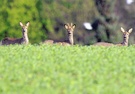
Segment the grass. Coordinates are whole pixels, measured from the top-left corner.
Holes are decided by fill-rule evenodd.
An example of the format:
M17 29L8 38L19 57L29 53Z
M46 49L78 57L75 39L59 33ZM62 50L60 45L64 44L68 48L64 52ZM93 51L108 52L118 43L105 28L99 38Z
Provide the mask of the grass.
M26 46L20 45L13 45L9 46L0 46L0 94L135 94L135 50L134 46L124 47L106 47L86 46L75 46L71 47L61 46L53 45L55 46L43 45L30 45Z

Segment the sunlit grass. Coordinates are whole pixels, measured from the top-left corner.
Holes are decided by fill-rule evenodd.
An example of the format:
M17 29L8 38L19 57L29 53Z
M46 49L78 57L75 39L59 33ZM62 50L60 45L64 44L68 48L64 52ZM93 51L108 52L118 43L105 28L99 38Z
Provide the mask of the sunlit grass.
M10 46L0 46L0 87L0 93L3 94L134 94L135 92L135 57L134 59L135 54L134 50L135 50L134 46L126 47L107 47L85 46L61 46L53 45L55 46L45 45L30 45L26 46L20 45L12 45Z

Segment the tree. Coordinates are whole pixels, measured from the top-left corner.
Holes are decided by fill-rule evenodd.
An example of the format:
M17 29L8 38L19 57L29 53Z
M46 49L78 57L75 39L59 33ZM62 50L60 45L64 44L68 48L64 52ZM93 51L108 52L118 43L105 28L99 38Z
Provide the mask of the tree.
M97 23L97 28L95 29L96 33L96 37L98 42L102 41L103 39L103 41L112 42L111 38L111 34L117 35L117 32L115 32L118 26L118 22L117 19L118 19L115 15L114 17L115 13L115 8L116 0L94 0L95 2L95 4L99 13L99 17L97 17L94 23ZM101 37L101 31L105 31L106 36L106 40L104 37ZM101 27L98 26L101 25Z
M75 32L74 33L74 37L75 43L88 44L91 42L90 40L93 38L90 33L91 32L86 32L86 31L83 26L83 23L87 21L92 21L93 18L96 14L97 13L93 1L88 0L82 1L84 0L49 0L43 0L42 2L43 6L41 11L40 12L40 16L42 20L43 26L43 27L46 31L46 33L49 39L51 38L52 39L60 40L65 39L65 33L66 33L63 25L66 23L71 23L71 22L76 24Z
M18 37L20 36L21 38L21 26L20 28L19 23L21 20L24 24L25 23L28 21L30 21L30 26L28 32L29 38L31 43L36 43L40 41L45 39L44 31L42 29L42 23L40 21L40 17L38 12L38 8L36 7L38 7L37 3L41 2L37 0L34 0L31 2L27 0L14 0L16 1L12 0L11 1L7 0L3 0L5 1L1 1L0 4L1 6L0 13L4 15L0 15L0 21L1 19L0 26L3 28L0 30L0 34L3 36L0 37L2 40L2 38L7 36L10 37Z
M127 5L126 0L119 0L117 1L117 5L116 8L117 6L117 11L116 11L118 14L120 19L119 20L120 23L122 23L122 25L125 29L129 30L127 29L133 28L133 30L135 29L134 26L135 22L134 17L135 19L135 2L131 3L132 4L128 4ZM129 41L130 43L134 44L135 42L134 34L135 34L134 32L132 32L130 36Z

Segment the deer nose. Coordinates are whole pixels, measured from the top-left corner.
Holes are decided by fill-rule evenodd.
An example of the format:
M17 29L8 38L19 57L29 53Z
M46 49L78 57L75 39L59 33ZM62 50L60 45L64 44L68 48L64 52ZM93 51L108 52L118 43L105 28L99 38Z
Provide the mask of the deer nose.
M67 33L70 34L71 34L71 32Z

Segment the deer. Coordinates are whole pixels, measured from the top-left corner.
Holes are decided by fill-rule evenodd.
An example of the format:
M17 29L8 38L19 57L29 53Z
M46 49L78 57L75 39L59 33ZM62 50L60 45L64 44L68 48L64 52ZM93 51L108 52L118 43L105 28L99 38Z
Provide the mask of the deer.
M128 46L129 35L130 35L133 30L132 28L127 31L125 30L121 27L121 31L123 34L123 42L118 44L109 43L105 42L99 42L94 44L95 47L95 45L98 46L114 46L112 45L121 46Z
M1 41L1 45L5 45L16 44L28 44L29 43L28 34L28 29L30 22L27 22L26 26L25 24L24 26L22 22L20 22L20 26L22 27L22 38L11 38L7 37L5 38Z
M74 30L76 26L75 24L71 23L72 24L66 23L68 24L64 24L64 26L68 34L68 39L64 41L59 42L54 40L47 40L43 43L48 44L56 44L65 46L74 45L73 34Z

